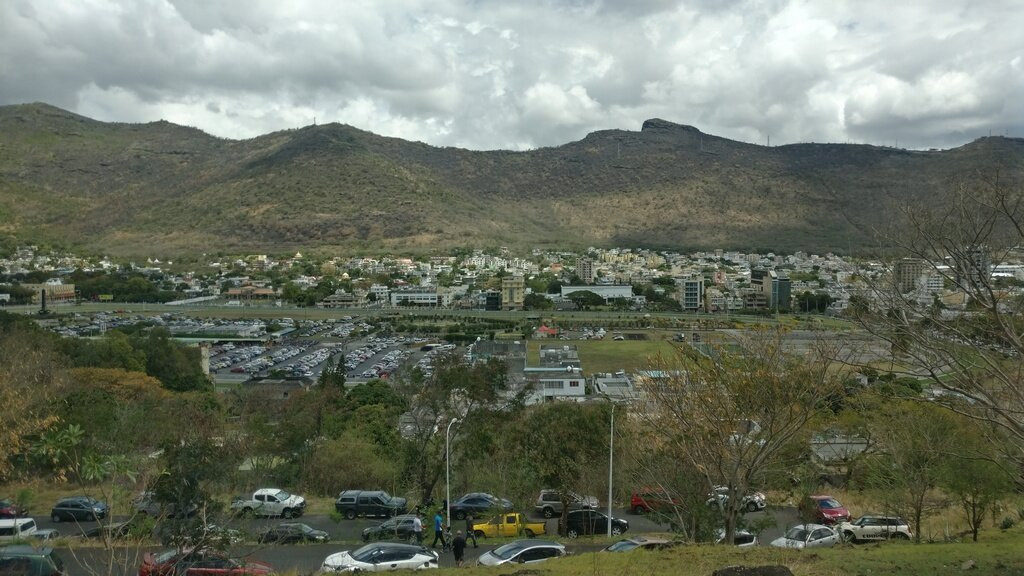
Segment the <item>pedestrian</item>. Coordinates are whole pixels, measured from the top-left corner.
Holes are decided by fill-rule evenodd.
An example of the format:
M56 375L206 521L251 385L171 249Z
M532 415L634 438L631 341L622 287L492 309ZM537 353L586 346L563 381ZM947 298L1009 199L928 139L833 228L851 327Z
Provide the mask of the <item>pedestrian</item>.
M442 545L442 549L447 546L443 531L444 526L443 519L440 509L435 513L434 520L434 527L435 537L431 547L435 549L439 540Z
M424 538L423 529L423 525L422 520L419 513L414 516L413 523L413 531L418 545L422 545Z
M463 563L464 554L467 543L462 531L458 530L453 540L452 545L456 566L461 567Z
M467 544L469 539L472 539L474 548L478 548L478 546L475 534L474 523L474 517L471 513L467 513L465 521L466 523L466 538Z

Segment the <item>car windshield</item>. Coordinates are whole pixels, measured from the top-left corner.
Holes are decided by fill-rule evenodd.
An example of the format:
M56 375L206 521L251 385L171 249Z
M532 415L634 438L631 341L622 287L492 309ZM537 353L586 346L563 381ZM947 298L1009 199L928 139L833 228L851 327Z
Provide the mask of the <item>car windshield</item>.
M389 528L393 528L396 526L397 522L397 518L392 518L382 523L379 527L380 528L384 529Z
M386 492L382 491L379 496L384 502L390 501L393 498Z
M785 538L789 540L806 541L808 536L808 531L802 527L793 527L786 533Z
M287 492L282 490L276 493L275 496L278 500L279 501L283 501L288 499L292 496Z
M823 509L832 509L841 508L842 506L838 501L832 498L827 498L819 501L819 506Z
M506 544L494 550L493 554L500 559L505 560L511 558L523 550L523 545L514 541L513 543Z
M310 533L314 532L314 529L308 525L304 524L298 524L298 528L301 532L306 533Z
M378 545L371 544L360 548L350 554L353 559L363 562L368 562L379 549Z
M630 540L622 540L612 545L607 548L608 551L617 552L628 551L638 547L639 544L634 541Z

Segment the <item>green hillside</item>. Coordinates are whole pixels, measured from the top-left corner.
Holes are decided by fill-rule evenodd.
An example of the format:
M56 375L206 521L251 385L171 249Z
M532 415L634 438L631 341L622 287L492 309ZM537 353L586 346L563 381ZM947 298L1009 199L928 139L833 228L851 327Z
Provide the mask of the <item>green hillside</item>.
M1017 185L1024 179L1024 139L984 138L951 151L921 152L860 145L804 144L770 148L727 140L663 120L648 120L639 132L612 130L592 133L581 141L527 152L477 151L435 147L376 135L347 126L332 124L278 132L243 141L218 139L195 129L159 122L141 125L98 122L45 104L0 107L0 234L118 255L134 255L340 247L361 250L425 250L464 246L639 246L691 249L714 247L790 250L842 250L873 245L872 230L884 224L895 203L925 197L959 177L997 173Z

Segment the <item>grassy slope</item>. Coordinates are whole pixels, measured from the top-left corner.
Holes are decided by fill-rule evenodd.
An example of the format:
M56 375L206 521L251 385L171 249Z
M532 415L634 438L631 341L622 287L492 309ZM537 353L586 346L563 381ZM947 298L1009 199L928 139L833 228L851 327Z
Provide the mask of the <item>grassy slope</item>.
M577 348L584 374L589 376L595 373L615 372L621 370L632 372L649 368L652 364L652 360L660 354L667 360L675 356L675 347L669 342L662 340L633 340L615 341L610 335L602 340L572 340L566 341L550 339L544 340L532 340L528 342L527 361L529 365L536 366L539 362L539 349L541 345L571 345Z
M448 570L462 575L533 574L540 576L619 576L633 575L654 576L710 576L716 569L733 565L757 566L762 565L786 565L796 576L927 576L963 573L960 566L967 560L974 560L978 567L968 573L978 576L1005 576L1024 575L1024 529L1018 527L1008 531L988 530L978 543L911 544L893 543L847 546L832 549L809 551L781 550L760 547L755 549L735 549L713 546L690 546L662 552L635 552L623 554L585 554L531 566L528 572L517 565L499 569L476 567Z

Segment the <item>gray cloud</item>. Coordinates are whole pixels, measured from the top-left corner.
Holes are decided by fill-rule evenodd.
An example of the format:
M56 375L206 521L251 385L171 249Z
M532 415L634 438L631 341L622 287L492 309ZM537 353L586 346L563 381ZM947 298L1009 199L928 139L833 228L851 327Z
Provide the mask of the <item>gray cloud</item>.
M1024 19L1024 7L1015 1L936 0L922 3L720 0L619 2L610 0L507 2L476 0L416 0L393 3L334 0L209 2L205 0L59 1L6 0L0 3L0 105L42 100L98 119L136 122L163 119L194 126L219 136L242 138L317 122L338 121L390 136L477 149L555 146L604 128L637 129L645 118L660 117L727 137L756 142L846 141L918 147L951 147L990 133L1024 136L1024 42L1016 24Z

